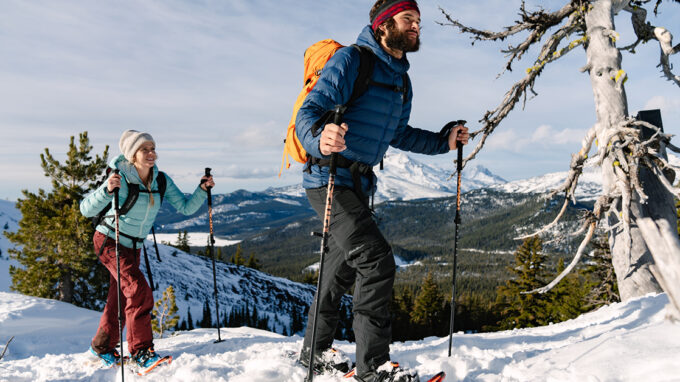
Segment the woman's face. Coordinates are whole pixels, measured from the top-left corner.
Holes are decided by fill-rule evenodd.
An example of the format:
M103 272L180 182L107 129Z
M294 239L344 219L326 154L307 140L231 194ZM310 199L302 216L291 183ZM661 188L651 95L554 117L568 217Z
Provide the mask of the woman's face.
M155 161L157 157L155 150L155 145L151 142L146 142L142 144L135 154L134 159L134 165L139 168L144 168L151 169L155 165Z

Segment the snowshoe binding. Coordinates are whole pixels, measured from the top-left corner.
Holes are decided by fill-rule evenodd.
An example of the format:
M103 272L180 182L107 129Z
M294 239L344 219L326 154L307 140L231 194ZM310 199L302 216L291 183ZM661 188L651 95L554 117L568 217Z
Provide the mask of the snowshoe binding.
M360 377L361 376L356 375L356 369L354 369L344 375L345 378L354 378L354 380L362 382L420 382L420 381L417 371L410 369L400 367L399 363L388 361L376 369L371 371ZM443 372L437 375L427 382L434 381L438 382L443 380Z
M344 374L350 371L352 363L349 357L341 351L334 348L329 348L320 353L316 352L314 363L314 374L335 373L339 373ZM305 367L309 367L309 358L310 348L303 348L300 354L299 361L300 364Z
M143 349L138 351L132 356L132 360L136 366L136 370L137 374L141 376L147 374L160 365L165 363L170 364L172 361L172 356L161 357L154 352L153 346L149 348Z

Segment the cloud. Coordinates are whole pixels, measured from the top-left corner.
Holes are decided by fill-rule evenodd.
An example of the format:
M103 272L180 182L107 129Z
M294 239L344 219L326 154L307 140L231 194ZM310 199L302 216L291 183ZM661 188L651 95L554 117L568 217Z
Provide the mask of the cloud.
M233 139L232 146L239 149L267 148L278 147L283 148L283 140L285 136L287 125L283 125L274 121L269 121L261 125L252 125L244 128L238 133L234 135Z
M587 130L566 128L560 130L548 125L540 125L532 132L523 132L517 129L510 129L497 132L492 135L486 145L488 149L495 149L506 150L519 153L529 150L538 151L560 146L579 144L586 133Z
M653 96L646 102L643 109L645 110L650 109L661 109L662 115L667 113L672 114L677 114L680 109L680 98L673 98L662 96Z
M20 163L24 177L17 181L4 167L0 174L0 196L19 196L19 188L33 189L44 183L38 155L47 147L62 160L70 136L87 130L97 153L107 144L115 156L120 132L130 128L151 133L159 144L160 166L186 189L193 188L205 165L234 180L217 182L221 191L238 188L259 189L282 184L277 177L286 127L300 87L305 47L329 37L350 45L367 22L370 3L355 0L320 3L314 0L242 0L216 1L168 0L122 0L115 2L68 0L0 1L0 154L0 164ZM522 68L532 63L530 57L496 80L505 63L501 50L508 42L470 44L471 40L454 29L435 24L444 18L435 3L422 2L424 34L422 51L409 56L414 95L411 125L435 131L451 119L466 118L472 130L486 111L495 107L509 87L523 75ZM594 116L588 76L578 72L578 65L559 62L545 70L536 88L542 96L529 102L525 111L515 110L492 137L482 155L496 148L506 162L519 161L505 154L538 149L548 163L557 154L559 145L572 145L584 135L570 127L592 125ZM478 28L498 30L514 21L518 5L504 0L481 0L477 2L451 2L443 7L457 19ZM663 108L664 123L670 131L680 118L680 106L674 88L664 81L642 81L628 81L629 99L644 97L630 104ZM285 181L300 182L299 170L284 173ZM654 66L644 65L654 78L659 76ZM534 9L540 0L529 0L526 4ZM671 25L674 17L658 23Z

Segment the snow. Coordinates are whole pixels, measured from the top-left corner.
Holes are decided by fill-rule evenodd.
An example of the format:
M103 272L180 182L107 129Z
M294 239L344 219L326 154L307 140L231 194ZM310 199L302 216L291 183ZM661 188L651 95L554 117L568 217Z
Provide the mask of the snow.
M450 381L677 381L680 349L680 325L665 320L666 294L646 296L608 306L566 322L542 327L481 334L454 333L452 357L447 357L448 338L429 337L421 341L391 344L392 359L417 370L421 377L430 377L440 370L446 371ZM12 293L0 292L0 342L2 347L11 336L16 336L0 364L0 381L112 381L120 379L120 369L100 369L86 351L97 326L99 313L75 307L69 304ZM174 381L303 381L307 370L297 365L285 354L299 349L302 339L298 336L287 337L255 328L221 328L222 343L212 343L218 337L215 328L178 332L167 338L154 340L157 353L174 356L173 364L153 371L153 380ZM338 342L334 345L354 359L355 345L347 342ZM321 382L344 381L340 376L319 376L314 379ZM136 377L127 367L125 379L129 381L144 380L149 377Z
M190 246L201 247L206 246L208 242L209 232L189 232L187 235ZM158 243L164 242L173 243L173 244L177 242L178 234L180 233L156 233L156 238ZM242 240L236 240L222 239L218 237L214 237L215 239L215 246L217 247L228 246L236 244ZM153 241L153 235L150 234L147 236L147 240Z
M567 178L568 171L551 173L527 179L519 180L506 183L497 183L490 186L490 188L508 193L547 193L553 190L561 187ZM586 161L583 171L579 179L575 195L578 200L594 200L602 194L602 179L601 170L596 161L597 157L594 157ZM668 159L670 164L677 167L680 166L680 157L669 152Z
M456 195L456 179L450 177L452 171L423 163L400 151L390 148L384 158L384 169L373 168L378 179L378 185L375 197L375 203L390 200L408 200L447 197ZM462 171L461 191L465 192L475 189L506 183L504 179L492 173L487 169L481 166L471 166Z
M1 233L6 230L14 233L18 228L18 223L21 218L21 212L15 208L16 202L0 200L0 291L8 291L11 281L9 275L9 269L10 265L17 266L20 264L14 260L9 260L8 248L14 248L14 245ZM7 229L3 228L7 225Z

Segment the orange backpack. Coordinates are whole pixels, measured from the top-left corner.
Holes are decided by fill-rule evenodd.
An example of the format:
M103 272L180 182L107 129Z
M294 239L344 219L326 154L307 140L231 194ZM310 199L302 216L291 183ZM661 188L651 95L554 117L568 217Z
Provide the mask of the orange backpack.
M295 123L298 112L304 101L316 84L320 76L322 70L328 60L334 55L336 51L345 46L331 39L324 39L308 47L304 54L304 64L303 87L297 98L293 108L293 113L290 121L288 125L287 134L284 140L284 147L282 160L279 178L284 168L290 168L289 157L300 163L306 163L309 157L295 133ZM357 77L354 84L354 88L348 104L352 103L356 99L367 90L372 72L374 63L374 55L370 48L353 45L359 51L361 60Z

